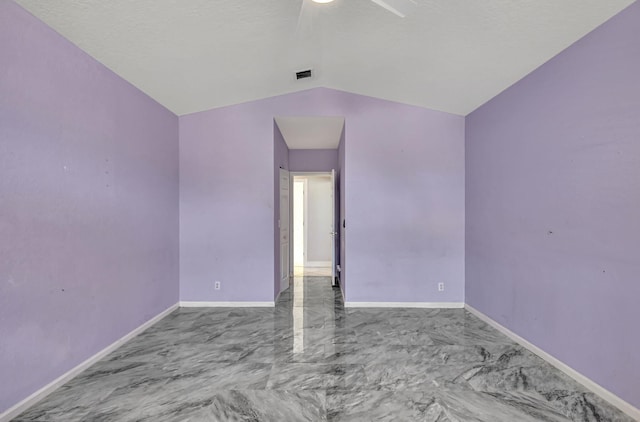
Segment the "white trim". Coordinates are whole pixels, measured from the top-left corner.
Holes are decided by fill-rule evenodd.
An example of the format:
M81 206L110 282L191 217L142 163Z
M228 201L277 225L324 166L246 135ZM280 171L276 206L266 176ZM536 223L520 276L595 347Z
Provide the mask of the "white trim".
M345 307L356 308L434 308L464 308L464 302L345 302Z
M131 331L122 337L84 361L43 387L0 414L0 422L10 421L44 398L94 364L109 354L159 321L178 308L178 304L174 304L162 312Z
M292 257L292 250L291 246L292 242L291 236L292 232L292 203L293 193L292 189L293 185L290 173L287 169L279 168L279 179L278 192L279 204L282 205L283 193L286 193L287 205L287 227L282 227L283 207L280 205L278 217L278 228L277 238L279 259L278 268L277 284L280 292L286 290L289 286L292 269L291 261ZM284 258L286 258L287 265L286 272L283 264ZM284 237L287 241L283 242L283 230L287 231ZM283 246L286 246L286 254L282 253ZM287 275L283 279L283 272ZM282 182L286 177L286 183Z
M291 268L293 269L297 266L306 266L307 236L307 226L305 223L307 219L307 201L306 197L307 189L307 178L298 178L296 181L296 176L294 172L291 172L292 177L291 178L293 186L291 198L292 210L291 214L292 230L291 238L293 239L290 246L291 252L293 256ZM298 265L296 265L295 252L296 244L295 240L296 236L300 234L296 232L296 218L297 214L295 204L296 196L296 183L302 184L302 254L302 262L297 261Z
M636 420L640 420L640 410L590 379L580 373L550 354L502 325L466 303L464 308L478 318L530 351L549 363L600 397Z
M275 307L275 301L258 301L254 302L244 301L181 301L179 304L180 307Z
M290 171L289 172L289 239L289 243L288 252L289 256L288 265L289 263L288 273L287 288L290 286L293 280L294 266L294 230L294 181ZM280 288L281 292L287 290Z
M336 286L338 275L337 267L338 257L337 258L338 251L337 243L340 239L337 235L337 222L339 218L336 208L338 204L336 197L337 190L336 187L337 179L338 181L336 170L332 168L331 173L331 202L332 207L331 211L332 219L331 246L331 282L332 286Z
M303 267L320 268L331 268L333 263L330 261L308 261L308 241L309 237L308 232L309 225L307 223L309 219L308 214L309 205L308 204L309 199L308 190L308 183L310 179L317 178L329 178L329 182L331 182L332 171L316 172L297 172L291 171L290 173L292 182L296 182L295 178L297 177L299 181L303 182L303 225L304 229L303 240ZM332 203L332 214L335 214L335 207ZM294 255L293 249L295 246L292 242L290 247L292 251ZM293 202L293 193L291 197L291 202ZM294 258L293 266L295 267L295 260ZM332 186L332 191L335 189Z
M308 206L309 198L309 184L309 180L306 176L302 179L303 183L303 265L304 267L308 266L308 243L309 235L308 236L309 223L308 225L309 220L308 216L309 212L309 204Z

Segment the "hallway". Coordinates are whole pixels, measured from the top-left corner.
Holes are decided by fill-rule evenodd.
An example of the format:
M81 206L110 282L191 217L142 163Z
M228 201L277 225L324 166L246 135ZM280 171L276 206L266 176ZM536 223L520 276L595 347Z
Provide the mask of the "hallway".
M318 267L316 268L312 267L298 266L294 266L294 276L318 277L331 277L331 267Z
M83 373L15 420L24 421L442 421L632 421L562 374L462 309L344 309L339 289L332 288L328 277L296 277L291 287L280 296L275 308L181 308Z

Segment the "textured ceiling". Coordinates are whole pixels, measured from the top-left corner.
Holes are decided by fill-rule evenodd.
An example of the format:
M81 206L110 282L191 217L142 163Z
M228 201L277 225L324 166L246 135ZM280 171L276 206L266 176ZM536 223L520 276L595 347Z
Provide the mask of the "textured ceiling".
M340 141L345 121L344 117L307 117L288 116L284 117L275 117L275 121L287 145L291 149L337 149Z
M464 115L478 107L633 2L629 0L418 0L417 6L404 20L368 0L338 0L324 5L298 0L17 0L20 4L88 53L178 115L319 86L328 87ZM311 80L295 81L294 71L312 67L315 75Z

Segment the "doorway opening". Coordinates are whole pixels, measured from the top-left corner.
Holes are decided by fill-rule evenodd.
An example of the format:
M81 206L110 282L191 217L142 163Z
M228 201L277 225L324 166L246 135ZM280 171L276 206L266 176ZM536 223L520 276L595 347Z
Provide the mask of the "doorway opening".
M294 276L310 276L333 277L332 271L335 236L334 227L335 210L334 193L334 180L330 171L321 173L292 173L293 189L292 195L293 263Z
M292 294L297 281L309 278L323 279L333 287L338 287L340 295L344 300L344 281L345 243L344 200L345 139L345 118L337 116L275 116L274 121L274 184L274 300L278 300L283 292L289 291L286 297ZM324 179L325 197L332 200L325 202L324 216L331 215L333 224L320 223L316 232L314 222L318 216L309 213L313 206L311 179L314 175ZM294 200L298 199L298 227L296 231L294 219ZM317 247L318 239L324 238L324 245L332 245L327 253L327 248ZM307 180L302 185L298 184L294 187L294 177ZM330 175L331 190L325 188ZM299 191L299 199L294 197L294 188ZM294 245L294 236L299 240ZM304 274L295 278L293 274Z

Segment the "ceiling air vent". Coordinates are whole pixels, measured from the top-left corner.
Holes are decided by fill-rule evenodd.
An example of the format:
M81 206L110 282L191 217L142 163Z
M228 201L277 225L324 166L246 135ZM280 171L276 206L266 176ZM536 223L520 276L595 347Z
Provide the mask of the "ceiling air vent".
M309 78L312 76L312 72L310 68L309 70L307 70L296 72L296 79L298 80L302 79Z

